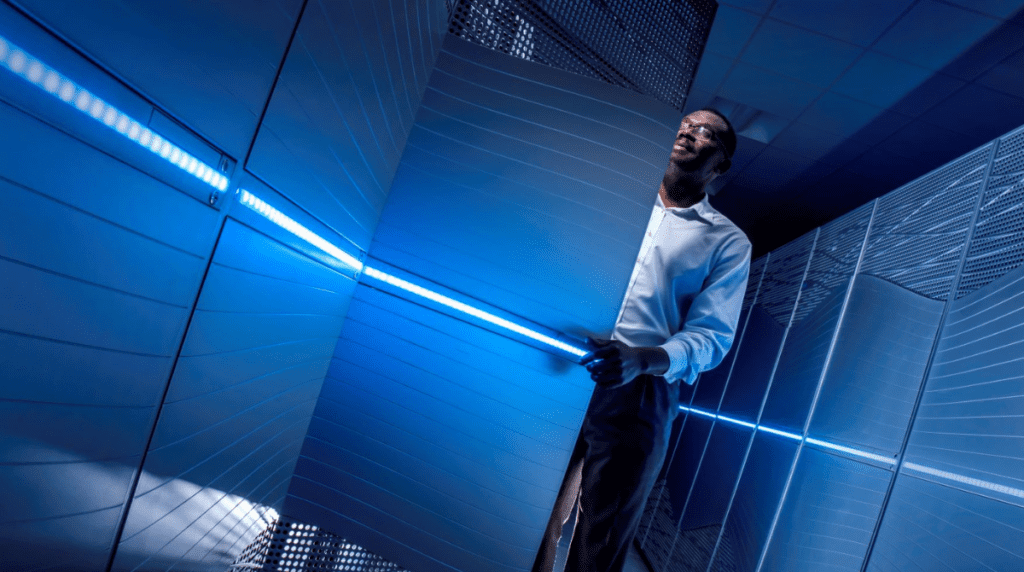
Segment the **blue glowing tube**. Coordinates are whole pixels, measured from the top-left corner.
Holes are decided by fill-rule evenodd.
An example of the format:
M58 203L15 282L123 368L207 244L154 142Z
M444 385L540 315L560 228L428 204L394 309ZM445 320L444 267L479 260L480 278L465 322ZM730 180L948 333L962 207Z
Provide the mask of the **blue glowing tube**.
M238 196L239 202L277 225L328 254L344 264L358 271L364 267L359 259L344 251L287 216L250 192L244 189L239 189Z
M371 267L365 267L363 275L397 287L417 296L422 297L457 311L550 346L579 357L586 355L588 351L574 346L498 316L443 295Z
M89 92L65 76L0 36L0 67L5 68L71 107L90 117L221 192L227 188L228 179L214 168L204 163L143 125Z

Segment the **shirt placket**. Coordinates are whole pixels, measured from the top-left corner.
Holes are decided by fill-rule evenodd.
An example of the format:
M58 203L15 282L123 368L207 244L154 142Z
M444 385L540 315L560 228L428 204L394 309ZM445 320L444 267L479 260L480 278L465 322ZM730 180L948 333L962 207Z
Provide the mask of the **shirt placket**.
M653 213L644 236L638 256L631 275L627 290L625 295L616 320L617 326L628 303L632 298L632 292L640 272L646 263L647 259L651 252L658 236L658 232L667 213L666 209L660 207L656 207Z

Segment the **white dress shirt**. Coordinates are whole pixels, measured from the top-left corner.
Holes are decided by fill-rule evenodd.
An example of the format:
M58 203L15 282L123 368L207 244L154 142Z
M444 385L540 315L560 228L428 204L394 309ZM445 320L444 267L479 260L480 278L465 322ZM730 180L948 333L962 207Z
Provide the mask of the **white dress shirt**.
M734 337L746 287L752 248L744 233L709 204L708 196L689 208L666 208L659 194L611 337L632 347L659 346L670 356L670 367L663 377L671 383L681 379L691 385L699 373L717 366L730 348Z

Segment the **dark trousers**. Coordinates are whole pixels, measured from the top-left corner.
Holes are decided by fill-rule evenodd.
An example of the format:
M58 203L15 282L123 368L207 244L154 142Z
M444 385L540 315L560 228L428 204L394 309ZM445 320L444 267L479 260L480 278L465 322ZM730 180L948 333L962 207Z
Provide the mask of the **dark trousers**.
M585 417L582 429L532 572L551 572L562 527L578 498L578 517L565 568L565 572L619 572L623 568L630 543L637 530L645 504L665 460L673 421L678 410L678 386L659 377L641 376L625 386L609 389L596 388Z

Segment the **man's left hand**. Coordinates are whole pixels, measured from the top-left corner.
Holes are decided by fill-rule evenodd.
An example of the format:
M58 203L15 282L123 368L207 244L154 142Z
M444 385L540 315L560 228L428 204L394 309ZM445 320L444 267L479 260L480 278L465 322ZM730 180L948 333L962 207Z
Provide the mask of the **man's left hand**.
M594 340L588 337L587 344L591 352L584 356L580 362L590 372L592 380L604 388L612 388L627 384L640 375L647 373L660 374L667 370L668 357L662 348L634 348L616 340Z

